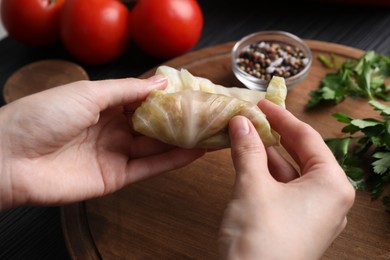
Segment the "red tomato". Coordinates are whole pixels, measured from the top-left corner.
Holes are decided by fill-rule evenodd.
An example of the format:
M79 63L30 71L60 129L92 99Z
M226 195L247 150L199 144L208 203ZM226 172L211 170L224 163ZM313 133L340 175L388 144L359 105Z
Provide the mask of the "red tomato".
M53 43L59 39L59 26L60 12L64 2L64 0L1 0L1 15L2 21L6 30L10 36L19 41L28 45L35 46L45 46Z
M199 5L196 0L138 0L132 10L132 32L135 43L145 52L150 55L161 58L171 58L182 54L193 48L200 38L203 26L203 14Z
M130 15L129 11L125 5L119 1L115 0L66 0L62 10L61 21L61 38L66 49L77 59L85 64L98 65L112 61L121 55L127 47L130 33L129 30L129 23Z

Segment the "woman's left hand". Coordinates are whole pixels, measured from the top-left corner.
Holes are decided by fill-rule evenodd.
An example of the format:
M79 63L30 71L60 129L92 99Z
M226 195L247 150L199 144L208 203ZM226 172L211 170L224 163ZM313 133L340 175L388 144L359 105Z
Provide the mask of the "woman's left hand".
M187 150L173 147L140 135L133 135L126 118L123 114L123 105L140 103L154 88L165 88L167 79L158 75L145 80L132 78L127 79L96 81L81 81L58 87L22 98L5 106L0 109L0 210L25 204L40 205L64 204L109 194L129 184L188 164L204 154L204 150Z

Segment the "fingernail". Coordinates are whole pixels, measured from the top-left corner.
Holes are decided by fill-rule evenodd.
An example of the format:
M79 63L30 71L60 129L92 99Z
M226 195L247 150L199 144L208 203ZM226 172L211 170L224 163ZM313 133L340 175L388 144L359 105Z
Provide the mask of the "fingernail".
M148 81L152 82L154 84L160 84L166 81L167 81L167 80L166 76L159 74L153 76L149 78L148 77Z
M248 120L246 118L239 116L241 117L237 117L233 120L237 121L235 122L236 128L235 130L237 135L246 135L250 132L249 123L248 125Z

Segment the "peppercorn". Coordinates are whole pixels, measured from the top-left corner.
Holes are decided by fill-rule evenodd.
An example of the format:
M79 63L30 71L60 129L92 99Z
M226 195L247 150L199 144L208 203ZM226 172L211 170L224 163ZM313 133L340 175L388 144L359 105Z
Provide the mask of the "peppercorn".
M273 76L280 76L286 78L291 77L297 74L305 68L309 61L302 50L299 48L286 43L274 41L258 41L260 42L255 42L243 48L240 52L236 61L239 68L243 71L259 79L268 80Z

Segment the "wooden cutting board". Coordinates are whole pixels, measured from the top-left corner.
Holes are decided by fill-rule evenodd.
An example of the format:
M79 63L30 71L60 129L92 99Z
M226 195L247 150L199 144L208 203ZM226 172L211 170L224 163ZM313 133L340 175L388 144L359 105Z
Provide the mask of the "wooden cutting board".
M62 85L81 80L88 80L89 77L86 71L79 65L70 61L54 59L47 59L38 61L25 65L13 73L6 82L3 89L3 94L4 100L8 103L25 96L51 88Z
M224 209L230 197L234 180L234 171L230 156L230 151L227 149L210 153L188 166L130 186L109 196L64 207L62 211L63 228L71 258L76 259L217 259L217 233ZM355 204L348 216L348 226L327 251L323 259L390 259L390 214L385 213L381 201L371 201L369 194L365 192L358 192ZM314 59L310 73L305 81L289 90L287 101L287 108L300 119L310 124L321 133L323 137L336 137L342 135L340 130L343 125L331 117L332 112L342 112L355 117L378 117L365 100L348 100L334 107L323 108L310 112L305 110L309 91L317 88L320 80L330 70L323 67L318 60ZM230 52L233 42L193 52L167 62L167 65L178 68L183 67L195 75L208 78L216 83L228 86L241 86L231 71ZM329 43L307 40L314 56L333 53L346 59L357 59L363 54L361 50ZM153 70L146 73L141 77L153 75Z

